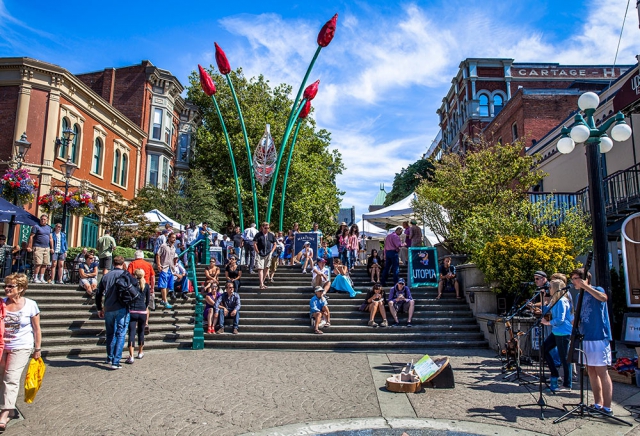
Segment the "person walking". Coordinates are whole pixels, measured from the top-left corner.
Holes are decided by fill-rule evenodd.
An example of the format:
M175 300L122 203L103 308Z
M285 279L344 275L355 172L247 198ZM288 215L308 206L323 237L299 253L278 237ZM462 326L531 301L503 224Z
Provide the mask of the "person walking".
M266 222L263 222L260 231L254 238L254 247L257 252L257 255L255 261L255 268L258 270L260 289L266 289L265 278L267 277L269 264L272 255L276 248L276 244L277 242L275 236L269 230L270 225Z
M173 292L174 288L174 279L172 271L173 260L176 256L175 239L175 234L172 233L168 235L167 241L158 250L155 257L155 262L158 275L158 287L161 293L161 304L167 309L173 309L173 306L167 301L167 292Z
M4 350L0 359L0 374L2 378L0 384L0 396L2 400L0 416L0 432L5 430L11 413L15 410L21 376L31 356L35 359L41 358L41 342L40 311L35 301L24 297L28 286L28 280L26 274L16 273L6 277L4 287L6 297L4 301Z
M112 269L113 253L116 247L116 243L115 239L111 235L110 229L106 229L104 234L97 242L97 247L99 263L99 267L102 271L103 276L105 275Z
M253 274L254 271L255 255L254 239L258 233L255 223L251 223L250 227L244 230L243 236L244 244L243 243L245 259L245 264L249 273Z
M51 264L51 253L53 253L53 241L51 236L52 230L48 223L48 216L43 214L40 218L40 223L32 226L28 247L26 251L33 252L33 261L34 265L33 274L33 283L46 283L44 276L46 269Z
M127 268L128 272L133 275L136 270L141 269L145 272L145 282L149 287L150 292L149 301L147 305L147 318L145 323L144 334L146 335L150 334L149 326L148 326L150 314L150 309L155 310L155 292L154 294L155 286L155 272L152 264L144 259L144 252L141 250L137 250L134 255L134 261L130 262Z
M129 306L129 313L130 317L129 328L129 338L128 342L129 356L125 363L130 364L134 364L134 354L135 338L137 333L138 339L138 353L137 358L141 360L144 356L143 348L144 344L145 327L147 323L147 311L150 299L150 288L145 279L145 271L142 269L136 269L133 274L137 280L140 294L140 296L132 301Z
M52 260L52 270L56 272L54 283L57 284L64 284L63 279L64 265L68 248L66 234L62 230L62 225L59 223L55 225L54 231L52 234L53 249Z
M116 287L116 281L123 274L128 274L124 269L124 258L116 255L113 259L113 269L103 276L99 284L96 296L96 307L98 311L98 317L105 320L106 344L107 359L105 363L111 367L111 369L116 370L121 368L120 362L130 318L127 306L120 301L119 293Z
M399 281L399 262L398 253L402 243L399 237L403 230L402 227L397 227L394 232L392 232L386 237L384 246L385 258L384 266L380 280L382 286L386 286L387 277L390 269L393 273L394 286ZM414 244L413 238L411 243Z

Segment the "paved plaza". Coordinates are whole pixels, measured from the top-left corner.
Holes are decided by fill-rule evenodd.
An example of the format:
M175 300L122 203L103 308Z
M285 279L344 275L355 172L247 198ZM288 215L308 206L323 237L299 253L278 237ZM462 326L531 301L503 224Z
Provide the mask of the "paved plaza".
M609 435L640 434L633 419L622 406L626 404L640 404L640 390L632 385L614 384L614 410L617 416L633 423L634 427L628 427L597 418L573 418L559 424L552 424L552 419L540 420L540 407L518 408L519 404L536 403L537 389L532 393L515 383L502 381L500 364L493 351L485 349L458 350L452 355L439 350L429 351L431 356L450 355L456 381L455 390L427 390L414 394L397 394L384 391L384 379L399 370L403 363L420 358L418 354L381 354L322 352L289 352L221 350L209 349L201 351L149 351L143 359L116 371L108 370L101 357L50 360L43 387L33 404L24 404L21 393L17 404L26 419L11 422L5 434L18 435L143 435L235 435L246 434L269 435L305 434L399 435L462 435L466 434L507 435L549 434L554 435ZM576 403L579 396L575 390L568 394L547 397L549 404L561 407L562 403ZM561 411L549 410L545 413L552 418L560 417Z

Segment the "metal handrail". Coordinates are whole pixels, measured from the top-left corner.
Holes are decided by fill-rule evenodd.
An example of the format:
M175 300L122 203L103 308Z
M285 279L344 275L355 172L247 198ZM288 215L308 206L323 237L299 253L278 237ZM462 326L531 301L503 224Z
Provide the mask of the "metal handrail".
M202 244L204 251L203 262L208 263L209 255L209 239L208 238L201 239L192 244L186 249L177 254L179 258L186 253L189 259L189 265L187 273L189 280L193 283L193 287L196 301L194 316L194 327L192 349L197 350L204 349L204 330L203 326L204 298L200 293L198 289L196 269L196 261L195 250L197 246Z

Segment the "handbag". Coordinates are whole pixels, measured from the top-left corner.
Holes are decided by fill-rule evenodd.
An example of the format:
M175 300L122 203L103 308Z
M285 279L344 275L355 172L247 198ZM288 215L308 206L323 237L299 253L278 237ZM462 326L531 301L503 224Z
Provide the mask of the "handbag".
M367 303L362 303L358 310L361 311L365 311L367 306Z
M37 393L41 386L46 368L46 366L42 358L36 359L32 358L30 361L27 373L25 378L24 391L25 389L24 401L27 403L32 403Z

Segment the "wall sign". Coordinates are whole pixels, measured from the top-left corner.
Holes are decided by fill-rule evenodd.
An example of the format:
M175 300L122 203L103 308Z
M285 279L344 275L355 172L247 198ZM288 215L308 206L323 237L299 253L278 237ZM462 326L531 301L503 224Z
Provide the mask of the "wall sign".
M408 282L410 287L418 287L423 286L438 287L439 269L436 247L410 247L408 255L409 260L408 269Z

